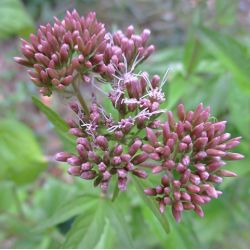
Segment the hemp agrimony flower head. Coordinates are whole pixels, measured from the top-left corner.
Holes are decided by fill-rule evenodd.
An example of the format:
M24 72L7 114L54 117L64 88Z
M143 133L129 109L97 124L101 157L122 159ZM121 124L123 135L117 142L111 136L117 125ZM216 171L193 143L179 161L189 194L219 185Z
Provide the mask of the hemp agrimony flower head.
M110 183L115 180L116 186L120 191L126 191L131 175L140 178L149 178L154 174L158 179L158 185L144 190L146 195L154 196L159 205L160 213L164 212L166 206L171 206L173 215L178 223L184 210L194 210L199 216L203 216L202 205L223 194L214 187L223 181L223 177L233 177L237 174L222 168L228 160L240 160L244 156L229 151L240 143L240 137L230 139L230 134L225 132L226 122L214 122L210 116L210 109L199 104L195 111L186 112L182 103L177 108L178 120L175 122L173 112L160 109L160 104L165 101L165 94L162 89L166 81L167 73L162 79L157 75L150 77L147 72L137 72L135 67L153 53L154 45L146 45L151 31L145 29L140 35L136 35L133 26L129 26L125 32L119 31L112 34L106 32L103 24L96 20L95 13L91 12L85 17L80 17L76 10L72 12L67 12L66 17L60 22L56 17L53 25L40 26L36 35L30 35L30 43L23 40L21 50L26 58L14 58L18 63L32 68L29 73L33 82L40 88L40 92L45 95L50 95L53 90L59 89L64 92L67 85L73 85L73 96L79 100L70 101L69 106L72 113L72 119L68 120L69 132L76 137L76 153L60 152L54 157L59 161L66 162L70 165L68 173L86 180L92 180L94 186L99 186L103 193L108 193L110 189ZM103 100L99 100L93 90L99 92L105 96L105 102L110 102L112 109L104 110ZM80 90L82 84L89 84L91 90L83 96ZM89 104L85 102L84 96L88 95L92 98Z
M74 78L78 76L84 79L84 76L88 75L89 72L97 71L98 72L102 63L104 50L106 46L106 41L104 38L106 32L103 24L96 20L96 15L94 12L90 12L86 17L80 17L78 13L75 10L71 12L68 11L65 17L62 21L55 17L55 22L53 25L49 24L39 27L37 35L31 34L30 37L30 43L22 39L22 43L21 50L25 58L16 57L15 61L21 64L33 68L28 72L34 84L40 87L40 92L44 95L50 95L53 89L61 89L71 84Z

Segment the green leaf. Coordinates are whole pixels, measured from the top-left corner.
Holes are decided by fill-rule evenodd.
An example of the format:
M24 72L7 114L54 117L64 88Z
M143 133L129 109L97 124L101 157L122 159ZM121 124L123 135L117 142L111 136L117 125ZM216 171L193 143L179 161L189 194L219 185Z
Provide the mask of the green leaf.
M113 248L114 242L117 236L117 235L112 226L109 220L106 217L105 222L105 224L103 232L98 242L95 246L94 248L97 249L108 249Z
M229 119L230 123L234 124L237 128L239 132L244 138L249 140L250 138L250 115L249 117L250 111L250 96L245 93L240 89L236 86L232 84L229 85L230 89L230 90L227 95L228 97L228 101L227 106L229 107L230 115Z
M13 207L15 207L15 201L13 193L13 185L15 185L11 182L1 181L0 184L1 195L0 198L0 211L7 211L9 212L13 210Z
M123 214L122 213L122 209L119 208L119 204L117 203L113 203L112 201L108 200L105 201L105 202L107 214L109 219L112 226L112 228L114 228L116 232L116 236L118 239L119 247L128 248L130 249L133 248L132 241L133 243L133 240L129 230L129 226L125 219Z
M34 29L34 25L32 20L24 8L23 3L19 0L1 0L0 3L0 39L4 39L11 36L16 35L20 35L25 37L29 35Z
M250 94L250 59L246 55L246 50L244 47L231 37L217 33L211 30L204 28L200 28L197 33L199 38L204 45L205 50L206 49L217 58L224 67L230 71L237 81L238 85L247 93Z
M31 182L35 180L39 174L47 168L47 164L45 159L41 151L40 147L33 134L32 130L20 122L14 119L12 120L2 120L0 123L0 157L1 161L0 166L0 179L11 180L18 184L23 184Z
M186 73L186 77L187 77L194 72L198 64L200 57L200 52L201 48L199 40L195 37L192 30L189 33L184 52L183 63Z
M78 216L75 220L70 230L67 235L64 243L62 248L94 248L98 243L103 233L105 226L105 208L104 204L105 200L102 198L98 198L100 199L95 199L91 206L87 209L83 211L82 215Z
M181 74L177 74L168 84L167 82L167 87L165 91L166 100L163 104L162 102L161 108L164 108L171 109L176 105L183 95L190 91L192 87L184 78Z
M54 226L67 220L84 212L95 205L98 198L97 196L90 194L86 194L83 196L77 196L72 199L68 200L64 203L60 205L60 206L54 213L51 217L41 223L36 229L36 231L40 231L50 227Z
M170 232L169 224L167 219L165 215L166 214L161 214L159 210L158 206L155 201L151 198L146 195L145 195L144 191L144 187L143 186L137 178L133 177L133 181L138 192L141 198L151 210L160 223L167 234Z
M69 150L70 149L75 147L75 141L73 136L68 134L69 127L65 121L54 111L40 101L37 97L33 96L32 99L33 103L46 115L48 119L54 126L56 131L63 140L64 141L66 146L68 145Z

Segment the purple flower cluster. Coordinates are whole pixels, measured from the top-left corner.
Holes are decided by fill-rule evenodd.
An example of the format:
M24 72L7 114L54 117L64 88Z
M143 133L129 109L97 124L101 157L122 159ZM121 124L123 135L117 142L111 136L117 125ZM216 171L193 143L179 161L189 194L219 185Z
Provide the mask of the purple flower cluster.
M165 94L163 90L167 74L162 79L157 75L150 77L147 72L135 72L136 66L148 57L155 50L153 45L146 45L151 31L146 29L139 35L135 34L133 26L129 26L125 32L119 31L112 34L106 32L104 25L96 20L95 13L91 12L85 17L81 17L75 10L67 13L64 19L60 22L56 17L54 25L40 26L36 35L31 34L29 42L23 40L21 49L25 58L14 58L18 63L32 68L29 72L32 81L39 87L42 94L49 95L57 88L64 92L66 86L73 85L72 93L79 100L69 103L75 119L68 120L69 132L76 137L76 153L61 152L56 155L56 160L66 162L70 165L68 173L86 180L92 180L95 186L99 186L103 192L107 193L111 180L117 180L117 186L121 191L125 191L131 174L141 178L150 177L149 170L159 178L158 186L145 189L145 195L154 196L159 205L160 212L164 212L166 205L171 206L173 215L179 223L183 210L194 210L199 216L203 216L202 205L223 194L214 187L223 181L223 177L233 177L237 174L222 168L228 160L240 160L244 156L229 151L240 143L240 137L230 139L230 134L225 132L226 122L215 122L210 116L210 108L204 108L201 103L194 111L186 112L182 104L178 105L177 112L178 120L176 121L172 112L161 109L161 105L165 100ZM85 101L80 90L81 84L90 84L90 89L99 91L106 96L105 102L110 102L112 109L106 111L102 106L102 100L98 100L97 95L91 93L92 99L88 105ZM104 85L110 87L108 91L104 91ZM163 117L167 112L167 120Z
M178 223L181 219L181 213L185 210L194 210L201 218L204 214L201 205L208 203L212 198L216 198L223 193L215 189L214 185L222 182L224 177L233 177L237 175L230 171L220 169L225 165L227 160L239 160L244 157L240 154L227 152L236 146L240 143L241 137L230 139L230 134L225 132L226 121L218 122L211 121L209 108L204 109L202 104L199 104L195 111L185 112L184 105L180 104L178 107L178 121L175 121L172 112L167 113L168 121L162 124L160 129L154 130L147 128L147 143L142 146L142 150L147 153L156 153L158 158L152 165L152 174L161 174L161 182L157 187L145 189L146 195L156 196L161 212L164 212L165 206L170 205L172 208L172 213Z
M22 39L21 51L25 58L17 57L14 58L17 63L31 68L28 72L33 83L40 88L40 92L44 95L50 95L54 89L60 90L71 84L76 77L81 79L86 82L89 79L88 74L94 72L110 78L115 74L117 70L122 70L126 68L135 61L138 62L148 57L154 50L153 45L146 47L146 43L150 33L149 30L144 30L141 35L136 35L132 26L127 29L126 35L121 32L117 32L113 36L105 31L104 24L96 20L96 14L93 12L88 13L86 17L80 17L76 10L71 12L68 11L65 17L61 22L56 16L54 25L49 24L39 27L37 34L30 34L30 42Z
M21 50L25 58L16 57L15 61L21 64L33 68L27 72L36 86L40 87L40 92L44 95L50 95L53 89L61 89L71 84L75 76L84 77L91 70L93 71L98 70L97 65L101 63L103 58L103 53L106 46L106 42L104 38L106 32L103 24L97 21L95 13L91 12L85 17L80 17L78 13L74 10L72 13L68 11L65 17L62 21L55 17L55 22L53 26L49 24L45 26L40 26L36 35L32 34L30 36L30 42L26 41L22 39L22 43Z
M136 65L149 57L155 50L155 46L151 45L147 46L147 42L149 38L150 34L150 30L146 29L139 35L135 34L134 26L130 25L125 32L119 31L115 32L113 35L109 34L106 35L108 42L106 49L104 53L104 63L107 65L108 69L106 72L108 76L112 78L112 76L118 72L123 73L121 74L131 71Z
M70 129L70 133L77 137L76 144L77 155L74 155L67 152L61 152L56 155L56 160L66 162L72 166L68 169L68 173L75 176L79 176L83 179L90 180L94 179L94 186L99 185L103 192L107 192L109 182L112 176L117 176L118 180L117 184L119 189L122 191L126 191L127 181L127 176L129 172L141 178L147 178L147 173L136 165L140 162L146 161L146 158L139 155L135 156L135 155L143 143L137 138L127 150L125 150L124 146L121 142L123 135L122 129L114 135L115 139L112 140L111 135L99 135L98 129L108 127L110 127L112 122L111 118L106 116L101 108L97 104L93 103L91 107L89 118L84 114L79 106L75 103L71 103L71 108L76 114L79 120L79 124L77 124L73 121L69 121Z

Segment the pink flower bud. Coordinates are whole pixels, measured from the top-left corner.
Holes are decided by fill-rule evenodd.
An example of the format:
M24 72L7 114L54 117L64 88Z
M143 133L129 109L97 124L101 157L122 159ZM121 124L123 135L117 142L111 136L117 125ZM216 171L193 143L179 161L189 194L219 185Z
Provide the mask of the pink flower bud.
M244 159L244 156L240 154L236 153L226 153L224 157L224 159L229 160L239 160Z
M107 168L108 167L104 164L106 163L100 162L102 163L98 164L98 168L100 172L105 172Z
M152 146L156 145L157 141L157 138L152 129L148 128L146 128L146 130L147 138L149 142Z
M162 167L160 166L156 166L152 168L152 173L155 174L160 173L162 171Z
M145 194L151 196L155 196L156 194L156 189L154 188L147 188L149 189L145 189L144 192Z
M76 156L72 156L67 159L67 163L69 163L71 165L80 166L82 162L80 158Z
M67 152L59 152L61 153L57 153L55 156L55 160L58 161L66 162L69 157L71 157L71 154Z
M88 180L92 179L96 177L96 172L92 170L88 170L90 171L86 171L82 172L81 176L79 176L83 179L87 179Z
M196 207L191 203L184 203L183 206L184 210L192 210Z
M137 168L138 169L134 169L132 172L133 174L141 178L145 178L143 179L147 178L147 173L144 171Z
M103 136L98 136L95 141L95 142L104 152L108 147L108 143L107 139Z
M147 153L153 153L155 149L154 147L149 144L145 144L142 146L142 150Z
M174 209L174 207L172 207L172 213L177 223L179 223L181 220L181 212Z
M80 176L81 171L79 167L71 166L73 167L71 167L66 171L71 175L76 176Z
M125 191L127 186L127 178L119 178L118 181L118 187L120 191Z
M93 167L90 162L85 162L87 163L83 163L81 166L81 169L84 171L92 170L90 169Z
M69 133L77 137L79 137L83 136L83 133L81 129L77 128L71 128L69 131Z
M169 181L169 177L167 175L163 175L165 176L162 176L161 181L162 185L166 187L167 185L168 187Z
M194 212L195 210L196 214L200 216L200 217L204 217L204 213L201 207L197 205L195 205Z
M200 187L196 185L190 184L185 188L191 193L196 193L200 192Z
M137 152L140 147L141 147L142 143L140 140L136 139L134 143L130 146L129 150L129 154L132 156Z
M219 176L224 177L236 177L237 175L237 174L231 171L225 170L219 170L215 173Z

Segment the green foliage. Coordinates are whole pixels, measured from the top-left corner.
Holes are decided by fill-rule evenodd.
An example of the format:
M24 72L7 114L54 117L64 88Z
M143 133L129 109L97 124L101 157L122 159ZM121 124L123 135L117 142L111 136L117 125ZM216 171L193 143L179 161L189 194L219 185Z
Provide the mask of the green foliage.
M58 134L62 139L68 150L72 152L73 150L74 152L75 141L73 136L68 134L69 127L65 121L61 118L61 116L44 104L37 98L34 95L32 98L33 103L45 114L48 119L53 125L55 129Z
M198 32L199 39L204 43L204 45L209 51L211 53L218 59L223 66L231 72L237 81L242 90L249 94L250 94L250 59L246 55L246 49L238 42L231 37L217 33L211 30L205 28L201 28Z
M40 147L35 138L32 132L28 127L16 120L2 120L0 123L0 155L1 161L0 176L0 180L11 180L18 184L23 184L28 183L34 181L41 172L45 170L47 166L46 161L41 151Z
M133 178L133 183L134 183L139 194L141 198L145 203L151 210L162 226L166 233L169 233L169 224L167 219L165 215L160 213L159 210L158 204L149 197L144 194L144 188L140 182L135 178Z
M42 222L36 230L40 231L47 228L57 225L82 213L86 210L93 208L93 205L96 205L96 201L97 197L94 195L80 195L82 196L77 196L72 199L67 200L61 204L57 210L53 211L53 215L46 220Z
M32 20L28 14L23 7L22 4L21 0L1 0L0 3L0 39L5 39L11 36L16 35L25 37L29 35L34 29L34 25Z

